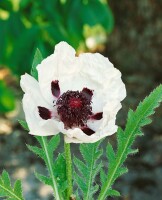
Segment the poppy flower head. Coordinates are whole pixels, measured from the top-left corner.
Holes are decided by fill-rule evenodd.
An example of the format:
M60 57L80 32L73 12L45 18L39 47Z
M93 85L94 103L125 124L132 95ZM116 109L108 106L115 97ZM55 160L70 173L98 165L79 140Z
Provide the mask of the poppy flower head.
M30 134L34 135L45 136L58 134L60 132L64 133L66 142L81 143L92 143L97 141L104 137L114 134L117 129L116 120L116 116L121 107L121 101L125 98L126 94L125 86L122 80L120 71L114 67L112 63L105 57L98 53L83 53L78 56L76 56L75 50L65 42L61 42L56 45L54 53L45 59L37 66L38 74L38 81L28 74L22 75L20 84L24 92L23 101L23 108L25 113L25 117L30 130Z

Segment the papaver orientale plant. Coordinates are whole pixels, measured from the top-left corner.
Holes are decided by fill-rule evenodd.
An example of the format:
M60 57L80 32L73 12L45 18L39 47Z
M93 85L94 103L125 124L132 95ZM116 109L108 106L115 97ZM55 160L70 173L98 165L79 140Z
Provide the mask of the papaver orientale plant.
M83 53L76 57L75 50L65 42L60 42L55 48L55 52L44 60L39 50L36 51L31 71L31 75L26 74L21 77L20 84L24 92L22 103L26 121L19 121L24 128L32 135L34 135L38 142L38 146L26 145L29 149L43 160L48 170L48 175L43 175L35 171L35 176L43 183L52 187L54 199L59 200L69 199L73 200L78 199L90 200L94 199L103 200L107 198L121 195L117 190L113 189L113 185L117 178L128 171L124 164L128 155L137 153L139 149L132 149L132 145L137 136L142 136L141 128L151 122L150 116L162 100L162 84L158 87L147 97L140 103L135 111L130 109L128 115L127 122L124 130L116 125L116 117L117 113L121 108L121 102L126 96L126 91L124 83L122 81L120 71L116 69L110 61L99 53ZM20 200L24 199L20 181L17 181L12 189L8 173L4 170L0 178L0 195L9 199L16 199ZM102 143L104 138L116 133L117 147L116 149L108 142L105 153L103 150ZM80 159L74 152L72 157L70 147L71 143L81 143L79 147L83 159ZM62 135L61 144L64 140L64 152L55 157L53 155L60 143L60 135ZM107 158L107 165L103 166L103 160L105 154Z

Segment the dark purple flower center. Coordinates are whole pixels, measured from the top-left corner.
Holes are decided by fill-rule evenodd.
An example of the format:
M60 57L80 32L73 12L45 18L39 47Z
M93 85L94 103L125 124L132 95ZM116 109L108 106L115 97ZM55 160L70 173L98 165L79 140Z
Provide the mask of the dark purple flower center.
M56 103L55 104L59 118L64 124L66 129L67 128L78 127L87 135L93 135L95 132L87 126L87 120L98 120L102 119L103 115L103 112L93 113L92 112L91 102L92 103L93 90L89 89L85 87L81 92L77 91L68 91L60 95L61 93L60 89L59 82L58 80L55 80L51 82L51 91L53 95L57 100L54 100L53 103ZM38 111L41 118L45 120L51 119L53 116L53 111L48 109L44 107L38 106Z
M60 96L56 102L57 109L58 115L59 115L61 120L64 124L66 128L78 127L82 127L85 126L87 121L92 113L91 100L91 98L87 98L87 95L82 90L81 92L77 91L67 91Z

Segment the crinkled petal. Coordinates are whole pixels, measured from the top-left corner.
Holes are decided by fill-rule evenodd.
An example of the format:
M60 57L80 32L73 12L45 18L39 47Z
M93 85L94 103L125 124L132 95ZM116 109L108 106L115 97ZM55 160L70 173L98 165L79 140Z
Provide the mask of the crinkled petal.
M75 91L79 90L80 91L86 87L89 89L94 90L93 100L92 102L93 112L101 112L101 110L107 102L108 100L117 99L120 101L124 99L126 95L126 90L124 85L121 79L121 75L120 71L115 68L109 60L100 54L96 53L95 54L89 53L84 53L79 55L79 57L75 57L75 50L66 43L62 42L56 45L54 54L53 54L47 58L37 67L38 71L39 78L39 82L42 93L49 103L51 103L53 99L53 96L51 92L51 82L59 79L59 83L61 94L69 90Z
M68 143L92 143L97 141L101 138L99 136L94 134L90 136L86 135L82 130L78 128L73 128L75 129L70 129L66 131L65 136L65 141Z
M46 102L41 93L38 82L31 76L30 75L26 73L26 74L21 76L20 85L24 92L30 94L31 94L32 98L33 98L32 100L36 102L37 102L38 106L39 106L45 107L50 109L53 107L51 106ZM30 107L30 103L29 101L29 105Z
M63 123L56 121L52 124L52 119L48 120L39 121L40 132L47 131L50 136L55 126L61 132L65 134L65 138L66 142L83 143L88 143L95 142L102 138L106 136L111 135L116 132L117 128L116 124L116 115L121 107L121 101L126 97L126 91L124 83L122 82L121 75L120 71L116 69L110 61L106 58L100 54L96 53L97 54L86 53L80 54L77 58L75 55L75 50L69 45L65 42L60 42L55 48L54 54L43 60L42 63L37 66L38 72L39 85L31 80L25 82L32 82L31 86L24 85L22 80L22 87L28 97L32 99L33 106L32 110L30 114L27 114L31 117L31 113L35 113L34 109L38 106L36 100L36 96L39 96L40 93L43 100L42 105L48 104L48 108L53 106L53 100L57 100L58 96L69 90L72 91L82 91L83 88L88 88L89 90L93 90L92 103L92 112L94 113L103 112L103 118L100 120L88 120L87 125L90 129L96 132L89 136L84 133L80 128L76 128L70 129L65 130ZM58 87L60 89L58 95L53 90L54 96L51 90L51 85L52 81L53 81L59 84ZM33 84L36 89L37 87L39 92L34 91L34 95L30 90L33 91L32 87ZM37 121L37 119L40 116L34 117ZM24 99L28 98L24 96ZM48 129L46 124L48 123ZM35 128L33 124L31 125ZM32 123L31 121L28 123ZM26 108L27 110L27 103Z
M65 131L65 138L67 143L92 143L97 141L107 136L109 136L113 134L117 131L117 126L115 125L116 119L116 115L119 110L120 110L121 106L121 105L118 101L114 101L110 103L107 103L103 110L103 119L99 120L88 120L88 124L87 122L88 127L94 131L96 132L93 135L89 136L85 134L82 130L78 128L70 129Z
M25 114L25 118L28 124L30 131L29 133L33 135L45 136L58 134L61 131L58 129L62 128L59 126L63 126L63 123L52 119L46 120L41 119L38 113L37 108L37 104L33 101L30 99L32 98L31 95L26 93L23 98L23 107Z
M53 101L53 96L51 90L51 82L54 81L58 80L59 82L60 88L62 93L62 82L68 84L66 81L68 77L73 75L78 69L78 68L75 61L76 59L75 54L75 50L69 45L65 42L60 42L59 44L55 46L55 50L54 53L45 59L37 66L39 83L41 91L45 99L50 103Z
M53 111L55 109L49 105L44 99L40 91L40 89L38 83L34 78L27 74L26 74L21 77L21 81L20 83L22 88L25 93L23 99L23 109L25 113L25 117L28 124L30 130L30 134L35 135L45 136L50 135L54 135L60 132L61 127L62 129L63 123L61 122L59 122L53 119L43 120L39 115L38 110L38 106L46 107L48 109Z

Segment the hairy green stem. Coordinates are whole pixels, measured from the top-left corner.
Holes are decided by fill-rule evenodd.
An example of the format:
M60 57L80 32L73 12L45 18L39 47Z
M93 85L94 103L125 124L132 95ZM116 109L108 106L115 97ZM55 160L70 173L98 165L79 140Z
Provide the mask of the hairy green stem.
M67 194L67 200L69 200L71 195L72 195L73 191L72 180L72 166L71 155L70 144L65 142L64 143L65 158L66 160L66 174L68 183Z
M57 184L52 168L52 161L51 161L47 147L47 141L45 137L41 137L43 146L43 149L47 159L47 166L49 170L50 176L52 180L52 183L53 187L52 185L54 192L54 196L56 200L61 200L62 198L60 197L58 189Z

